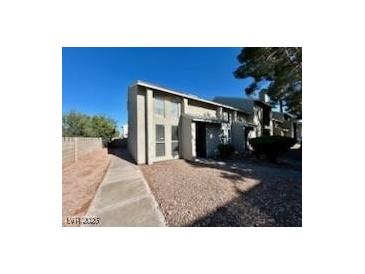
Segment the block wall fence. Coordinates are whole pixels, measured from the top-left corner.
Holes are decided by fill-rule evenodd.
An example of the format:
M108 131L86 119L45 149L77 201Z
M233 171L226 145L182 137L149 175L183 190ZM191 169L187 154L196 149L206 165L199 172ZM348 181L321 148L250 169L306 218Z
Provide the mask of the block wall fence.
M76 162L80 156L84 155L91 152L101 150L103 147L102 142L102 138L84 137L62 137L62 164L67 165Z

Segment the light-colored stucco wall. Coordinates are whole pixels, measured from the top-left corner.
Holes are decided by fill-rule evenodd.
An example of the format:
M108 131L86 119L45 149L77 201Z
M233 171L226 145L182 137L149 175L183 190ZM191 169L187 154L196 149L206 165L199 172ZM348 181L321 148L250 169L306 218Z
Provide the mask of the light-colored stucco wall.
M145 91L138 86L134 86L129 88L128 97L128 124L129 132L128 145L129 151L132 157L137 164L142 164L146 163L146 148L145 111Z
M208 117L216 118L217 116L217 106L211 106L207 104L200 102L189 100L188 99L188 104L186 112L188 114L197 116Z
M142 164L146 163L146 131L145 110L146 112L145 105L145 101L146 96L145 95L145 91L139 88L137 90L137 164Z

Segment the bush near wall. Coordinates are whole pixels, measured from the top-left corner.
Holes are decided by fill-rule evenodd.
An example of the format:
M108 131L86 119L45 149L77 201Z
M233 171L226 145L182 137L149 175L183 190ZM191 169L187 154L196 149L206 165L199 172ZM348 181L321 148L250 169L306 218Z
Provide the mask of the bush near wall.
M267 159L273 162L276 162L277 157L281 156L283 154L289 150L296 142L294 138L282 136L261 136L263 137L250 138L249 142L254 151L257 155L262 155L266 156Z
M90 116L86 114L80 113L75 111L71 111L71 112L63 114L62 119L62 137L98 137L102 138L103 145L106 146L112 141L113 137L120 135L117 129L117 124L114 120L103 115L96 115Z
M232 155L234 151L234 147L230 144L219 144L218 146L219 156L222 158L227 158L231 156L232 156Z

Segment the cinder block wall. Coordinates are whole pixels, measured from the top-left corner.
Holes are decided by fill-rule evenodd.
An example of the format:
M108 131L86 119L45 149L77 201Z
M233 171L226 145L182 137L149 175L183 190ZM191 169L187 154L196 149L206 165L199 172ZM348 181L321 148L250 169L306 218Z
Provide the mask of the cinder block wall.
M102 143L102 138L84 137L62 137L62 164L67 165L77 161L79 157L88 153L101 150L103 148Z

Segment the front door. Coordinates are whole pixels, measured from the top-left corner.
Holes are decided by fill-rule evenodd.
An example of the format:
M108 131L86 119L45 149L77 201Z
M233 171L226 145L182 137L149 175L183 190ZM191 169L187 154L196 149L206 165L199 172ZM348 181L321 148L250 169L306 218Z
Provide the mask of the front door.
M196 154L198 158L201 157L206 157L206 128L205 123L200 122L196 122Z

